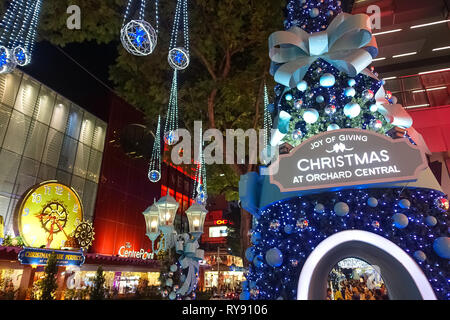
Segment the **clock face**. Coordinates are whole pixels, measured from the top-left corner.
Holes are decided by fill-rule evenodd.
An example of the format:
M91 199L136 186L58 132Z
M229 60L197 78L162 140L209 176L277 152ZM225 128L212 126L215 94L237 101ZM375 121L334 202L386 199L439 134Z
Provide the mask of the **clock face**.
M35 186L26 194L21 203L17 213L18 228L25 245L32 247L39 247L43 246L56 249L63 247L65 242L76 227L83 219L82 205L78 195L72 188L54 181L48 181Z

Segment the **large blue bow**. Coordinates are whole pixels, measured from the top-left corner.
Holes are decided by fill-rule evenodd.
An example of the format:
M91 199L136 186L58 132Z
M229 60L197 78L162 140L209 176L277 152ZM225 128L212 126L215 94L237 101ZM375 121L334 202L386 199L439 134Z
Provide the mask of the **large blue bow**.
M291 88L295 87L303 78L311 64L319 58L323 59L350 76L355 76L370 64L377 55L378 50L375 38L371 33L370 18L364 14L351 15L346 13L341 13L335 17L326 30L310 34L297 27L293 27L287 31L278 31L271 34L269 38L269 56L272 61L271 72L277 82Z
M197 274L199 270L199 261L204 259L204 250L198 249L199 246L197 241L190 242L188 238L180 236L176 243L176 252L181 255L179 259L180 264L182 269L188 268L188 273L184 282L180 288L177 293L184 295L191 293L196 287L197 283Z

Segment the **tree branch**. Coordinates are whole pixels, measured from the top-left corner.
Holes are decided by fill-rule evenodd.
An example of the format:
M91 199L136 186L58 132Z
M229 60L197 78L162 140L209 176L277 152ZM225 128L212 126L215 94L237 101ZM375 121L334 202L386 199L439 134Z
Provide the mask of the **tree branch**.
M217 81L217 77L215 73L213 68L206 58L200 51L197 47L193 46L191 46L194 52L200 59L203 64L207 69L212 78L215 82Z

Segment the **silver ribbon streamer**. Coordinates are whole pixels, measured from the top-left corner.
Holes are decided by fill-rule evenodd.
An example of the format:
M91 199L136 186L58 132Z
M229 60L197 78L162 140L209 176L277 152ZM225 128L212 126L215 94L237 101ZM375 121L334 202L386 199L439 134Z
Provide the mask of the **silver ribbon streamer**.
M271 34L269 38L269 56L272 61L271 72L276 82L291 88L295 87L302 79L313 62L320 58L326 61L341 71L346 73L350 76L355 76L370 64L373 58L377 56L378 50L375 38L371 33L370 18L364 14L351 15L346 13L341 13L335 17L326 30L310 34L295 26L287 31L278 31Z

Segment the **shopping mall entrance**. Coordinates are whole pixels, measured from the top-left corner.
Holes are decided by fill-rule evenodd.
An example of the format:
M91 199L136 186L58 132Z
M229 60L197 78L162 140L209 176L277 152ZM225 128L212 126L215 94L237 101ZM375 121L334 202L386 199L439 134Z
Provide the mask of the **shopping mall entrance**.
M302 269L299 279L297 295L297 300L323 300L327 298L327 290L330 286L330 275L340 263L351 261L344 259L353 258L353 262L359 261L364 262L364 266L374 274L379 286L383 285L387 298L393 300L435 300L436 296L426 277L418 265L410 256L394 243L383 237L370 232L358 230L349 230L337 233L329 237L320 243L308 257Z

